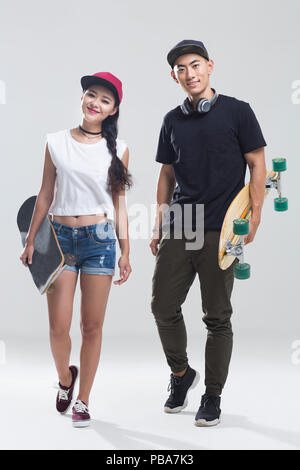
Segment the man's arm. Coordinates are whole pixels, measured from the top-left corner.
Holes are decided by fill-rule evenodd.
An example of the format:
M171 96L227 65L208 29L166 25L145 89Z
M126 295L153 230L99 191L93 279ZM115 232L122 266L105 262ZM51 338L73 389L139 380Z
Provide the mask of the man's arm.
M156 229L160 227L162 222L162 217L164 210L164 205L170 206L176 183L173 166L172 164L163 164L160 171L157 187L157 199L156 214L154 226ZM159 244L161 237L161 231L154 231L150 244L151 252L152 250L153 256L157 254L158 249L157 245Z
M244 238L245 244L252 242L255 236L261 217L261 212L264 200L265 191L266 171L265 157L264 150L264 146L251 152L243 154L246 160L250 171L250 183L249 188L252 207L252 214L250 222L250 227L249 234Z

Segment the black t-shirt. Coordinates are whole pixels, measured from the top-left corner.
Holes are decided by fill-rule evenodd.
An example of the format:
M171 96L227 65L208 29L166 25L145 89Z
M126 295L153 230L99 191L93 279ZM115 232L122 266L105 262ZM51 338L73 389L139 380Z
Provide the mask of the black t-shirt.
M200 114L195 112L190 115L184 115L179 106L168 112L164 117L160 133L156 157L156 161L165 164L173 164L177 184L170 207L175 203L193 205L193 230L196 230L195 217L195 204L204 204L204 230L220 230L227 210L231 202L245 184L246 161L243 155L266 145L260 126L252 109L248 103L229 96L219 94L217 100L208 113Z

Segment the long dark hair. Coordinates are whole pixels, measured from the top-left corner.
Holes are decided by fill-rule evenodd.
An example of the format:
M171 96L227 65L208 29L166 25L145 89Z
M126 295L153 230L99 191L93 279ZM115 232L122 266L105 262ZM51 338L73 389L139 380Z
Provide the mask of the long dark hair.
M111 164L108 171L108 188L112 194L117 194L121 190L128 188L129 189L132 185L132 176L117 155L117 150L116 139L118 134L118 130L117 123L119 115L119 107L117 112L113 115L106 118L102 123L102 136L107 140L107 146L109 151L112 156Z

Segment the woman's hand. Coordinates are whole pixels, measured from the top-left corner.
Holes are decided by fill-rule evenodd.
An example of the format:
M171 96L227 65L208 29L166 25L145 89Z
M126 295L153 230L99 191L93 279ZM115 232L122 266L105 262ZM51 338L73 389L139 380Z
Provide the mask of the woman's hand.
M34 250L34 244L32 243L26 243L23 251L20 257L20 258L22 262L25 267L28 267L28 264L32 264L32 258ZM28 258L28 262L27 264L27 260Z
M129 257L125 255L121 255L120 259L119 257L118 265L120 269L120 279L116 281L113 281L114 284L119 285L123 284L128 278L132 270L129 261Z

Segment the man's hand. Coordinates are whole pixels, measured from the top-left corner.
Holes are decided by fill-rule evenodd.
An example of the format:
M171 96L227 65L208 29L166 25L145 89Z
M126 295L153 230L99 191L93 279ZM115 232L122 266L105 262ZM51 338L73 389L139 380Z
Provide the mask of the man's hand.
M251 218L249 224L249 232L244 238L244 243L245 245L253 241L257 230L260 223L260 219L256 219Z
M251 201L252 209L252 216L250 220L249 229L248 235L244 237L244 243L247 244L253 241L258 227L260 222L261 210L263 205L265 193L266 163L265 165L264 146L247 153L244 156L246 160L249 167L250 173L250 179L249 192Z
M149 244L150 247L153 255L156 256L156 255L158 251L158 246L160 242L162 236L161 232L159 232L155 231L153 235Z

